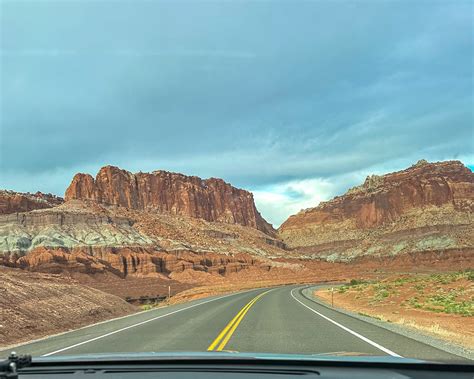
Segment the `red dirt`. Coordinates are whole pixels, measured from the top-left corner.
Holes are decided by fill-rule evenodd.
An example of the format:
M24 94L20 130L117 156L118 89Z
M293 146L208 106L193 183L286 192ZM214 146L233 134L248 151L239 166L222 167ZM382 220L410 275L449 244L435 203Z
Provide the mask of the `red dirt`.
M58 275L26 272L18 269L5 268L0 266L0 340L3 348L10 345L81 327L86 325L136 312L139 309L117 297L80 284L76 281L66 279Z
M171 286L171 294L174 295L193 286L192 284L184 283L169 279L165 277L162 278L158 277L142 278L130 277L126 279L122 279L112 274L108 274L91 276L90 275L73 273L72 277L80 283L99 290L119 297L124 299L128 297L135 298L143 296L159 296L168 295L168 286Z

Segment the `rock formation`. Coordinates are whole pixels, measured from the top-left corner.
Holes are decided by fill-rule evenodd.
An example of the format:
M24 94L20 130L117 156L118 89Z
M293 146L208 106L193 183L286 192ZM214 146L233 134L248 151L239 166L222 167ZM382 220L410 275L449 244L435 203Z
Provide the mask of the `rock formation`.
M135 210L152 211L193 217L216 222L233 223L252 227L271 235L275 234L272 226L266 222L257 210L250 192L236 188L220 179L214 178L203 180L201 178L163 171L155 171L151 173L133 173L111 166L106 166L99 171L95 179L89 174L76 174L65 194L66 201L74 199L95 201L99 203L124 207Z
M133 174L109 165L100 170L96 178L85 174L77 174L66 192L66 202L51 195L18 195L3 190L3 212L0 216L0 265L52 273L64 273L103 277L166 280L196 276L200 280L221 278L237 272L241 275L263 275L284 272L282 266L293 260L308 268L322 260L361 263L369 268L370 261L385 267L388 258L397 257L397 265L414 263L421 252L425 263L433 256L441 262L456 262L457 267L463 267L474 252L474 235L472 215L474 211L474 174L459 162L419 163L405 170L381 176L369 176L363 185L350 189L346 194L290 217L280 228L277 235L256 210L251 193L235 188L219 179L206 180L162 171ZM33 206L43 209L18 212ZM444 259L449 255L455 259Z
M35 194L13 192L15 191L0 190L0 214L6 214L18 212L24 212L36 209L50 208L61 204L65 201L61 198L51 194L44 194L40 192L36 192Z
M132 227L133 221L126 218L83 212L71 212L61 207L45 210L5 215L0 215L0 252L15 252L23 254L39 246L53 247L102 246L147 246L156 244L155 240L139 232Z
M130 277L168 277L188 269L212 274L225 275L253 266L268 271L270 265L268 257L285 255L281 242L257 229L236 224L209 222L198 218L104 206L92 201L70 200L60 206L23 213L0 215L0 265L53 273L67 272L71 273L96 274L111 273L121 278Z
M136 247L128 248L91 247L87 249L82 247L74 248L51 248L39 247L32 250L26 255L9 260L7 255L3 257L3 265L36 271L55 273L73 273L96 274L110 273L122 278L137 277L160 277L164 277L187 270L193 270L213 274L226 275L234 272L238 272L251 266L255 266L268 271L272 265L267 262L257 259L247 254L238 254L234 256L229 256L212 253L203 253L199 254L186 251L169 253L151 248Z
M474 249L473 239L474 185L474 174L459 161L432 163L421 161L407 169L381 176L369 176L363 185L351 189L344 195L292 216L279 228L279 235L288 246L305 254L333 259L350 259L363 255L394 255L405 252L422 251L435 251L451 249Z
M0 264L32 271L77 273L90 275L111 274L121 278L134 277L170 278L176 274L188 270L214 275L226 275L252 266L267 271L272 266L268 258L285 254L284 244L275 237L275 231L258 213L251 193L234 187L220 179L203 179L161 171L134 174L111 166L106 166L100 170L95 179L86 174L77 174L66 192L66 202L53 196L40 194L24 196L15 203L32 202L22 207L8 205L8 214L0 214ZM54 206L54 208L29 210L34 206L38 208L46 208ZM6 193L5 198L15 198L12 194Z

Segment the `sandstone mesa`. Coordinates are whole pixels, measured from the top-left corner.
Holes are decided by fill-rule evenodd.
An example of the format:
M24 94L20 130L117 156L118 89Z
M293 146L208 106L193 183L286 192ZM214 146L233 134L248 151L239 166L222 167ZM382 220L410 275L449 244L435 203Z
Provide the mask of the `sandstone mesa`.
M52 195L0 192L0 261L3 265L35 271L102 276L110 275L120 278L191 278L190 272L198 273L193 280L211 281L238 273L251 272L258 277L278 277L292 271L295 278L314 275L317 262L353 262L352 270L358 261L368 267L389 267L387 259L407 267L419 263L426 267L448 261L459 267L472 265L474 250L472 214L474 210L474 174L458 161L431 163L421 161L405 170L380 176L371 176L360 186L351 189L344 195L292 216L276 232L257 210L250 192L236 188L220 179L206 179L161 171L134 174L112 166L103 167L94 178L87 174L76 174L66 191L65 200Z

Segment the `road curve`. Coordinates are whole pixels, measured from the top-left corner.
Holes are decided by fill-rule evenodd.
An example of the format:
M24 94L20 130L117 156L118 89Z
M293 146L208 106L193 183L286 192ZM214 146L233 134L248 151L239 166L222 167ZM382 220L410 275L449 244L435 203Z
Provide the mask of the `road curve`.
M382 356L387 355L434 360L462 360L462 358L385 329L352 317L316 303L302 295L302 286L285 286L274 288L258 289L222 296L217 296L153 310L98 324L16 347L15 352L36 356L128 352L214 351L265 352L269 353L310 354L351 352ZM0 357L5 357L10 351L0 351Z

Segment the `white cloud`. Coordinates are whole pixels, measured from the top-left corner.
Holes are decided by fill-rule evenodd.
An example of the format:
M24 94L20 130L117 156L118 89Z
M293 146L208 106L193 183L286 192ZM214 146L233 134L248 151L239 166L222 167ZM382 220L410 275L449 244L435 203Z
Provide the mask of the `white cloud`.
M253 191L255 201L258 209L276 228L286 220L289 216L298 212L303 209L316 206L322 201L328 200L336 194L337 190L337 186L332 182L328 180L319 178L296 180L270 186L263 189Z
M417 162L411 158L404 157L397 160L394 160L344 174L332 176L327 178L314 178L288 181L251 190L253 194L257 208L261 213L263 217L275 227L279 227L288 217L297 213L303 209L315 207L321 202L330 200L334 197L346 193L348 189L363 183L367 176L375 174L381 175L405 169ZM454 158L461 161L467 166L474 167L474 159L473 155L463 155ZM432 159L426 156L421 156L417 159L427 159L432 162L454 159L453 156L447 156L442 159Z

